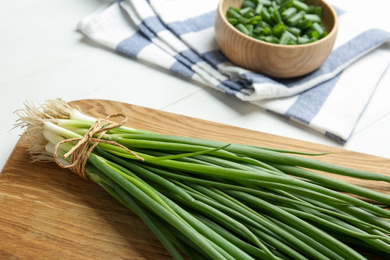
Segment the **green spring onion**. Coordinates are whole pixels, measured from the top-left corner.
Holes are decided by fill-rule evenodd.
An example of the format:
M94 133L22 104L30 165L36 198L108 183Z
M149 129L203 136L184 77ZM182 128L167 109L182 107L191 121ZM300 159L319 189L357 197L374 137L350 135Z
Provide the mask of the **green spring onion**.
M309 154L248 145L218 142L210 140L165 135L118 125L111 127L111 122L105 120L96 133L91 131L102 121L86 116L60 99L48 101L39 108L26 104L25 109L17 112L19 119L17 126L25 128L24 139L29 142L29 150L34 160L59 158L58 164L63 167L68 166L75 161L64 155L79 145L85 137L87 150L92 142L97 145L82 161L86 163L81 175L101 186L104 190L141 218L175 259L238 259L365 259L360 249L385 258L390 258L390 212L383 207L390 205L390 196L385 194L322 175L318 171L328 172L357 178L390 183L390 176L352 169L318 161L310 156L326 156L326 154ZM279 39L288 45L293 38L311 40L306 36L296 36L286 29ZM257 28L253 27L253 34L257 33ZM80 151L80 159L86 151ZM262 37L276 37L271 35Z

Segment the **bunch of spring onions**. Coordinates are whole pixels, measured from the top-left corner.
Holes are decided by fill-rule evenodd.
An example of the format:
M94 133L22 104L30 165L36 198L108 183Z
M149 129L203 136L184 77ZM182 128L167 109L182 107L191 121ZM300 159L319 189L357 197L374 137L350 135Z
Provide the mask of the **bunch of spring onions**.
M318 170L371 180L390 182L390 176L350 169L325 163L285 151L261 147L166 135L122 126L93 134L89 131L96 120L74 109L61 99L48 101L39 107L27 103L24 109L17 111L19 119L16 125L25 129L24 137L29 143L29 149L34 160L51 160L58 155L60 165L67 166L72 162L66 154L85 136L91 135L89 141L96 145L86 158L83 172L87 178L96 183L142 219L175 259L181 259L185 256L194 259L365 259L360 250L390 259L389 221L390 213L382 207L390 204L390 196L374 191L336 180L317 173ZM84 150L79 156L86 155Z

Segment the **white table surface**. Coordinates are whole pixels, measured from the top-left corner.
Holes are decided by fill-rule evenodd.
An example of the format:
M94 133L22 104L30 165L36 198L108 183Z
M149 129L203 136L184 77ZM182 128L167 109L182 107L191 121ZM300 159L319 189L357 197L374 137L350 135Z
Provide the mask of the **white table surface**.
M18 140L22 131L18 129L10 131L17 118L13 112L21 108L26 100L39 104L46 100L60 97L68 101L83 99L105 99L119 101L240 127L312 142L383 157L390 158L390 69L382 78L372 99L361 118L350 140L344 146L302 125L286 120L262 110L254 105L248 104L211 89L197 85L193 82L178 77L168 72L123 56L101 47L84 38L76 29L77 23L83 18L96 10L107 1L101 0L18 0L18 1L0 1L0 104L1 108L0 141L0 169L2 169ZM384 17L374 12L366 12L364 18L387 22L389 18L384 11ZM372 0L369 4L375 7L388 5L388 0ZM363 10L367 7L367 1L355 0L354 6ZM376 12L386 10L389 8L377 8Z

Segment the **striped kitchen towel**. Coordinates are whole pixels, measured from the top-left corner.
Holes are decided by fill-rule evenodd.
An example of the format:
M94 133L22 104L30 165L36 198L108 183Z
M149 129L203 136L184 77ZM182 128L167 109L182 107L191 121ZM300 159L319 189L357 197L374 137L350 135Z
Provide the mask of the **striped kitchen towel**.
M361 114L368 103L377 84L389 65L390 53L388 44L383 44L390 41L390 31L385 29L364 28L363 26L356 26L355 15L335 7L339 20L339 31L334 48L330 56L320 68L305 76L289 79L275 79L234 66L220 51L214 37L214 24L215 12L218 4L217 0L126 0L116 2L79 22L78 29L89 38L116 51L169 70L202 84L249 102L268 111L301 123L340 142L346 142L350 137Z

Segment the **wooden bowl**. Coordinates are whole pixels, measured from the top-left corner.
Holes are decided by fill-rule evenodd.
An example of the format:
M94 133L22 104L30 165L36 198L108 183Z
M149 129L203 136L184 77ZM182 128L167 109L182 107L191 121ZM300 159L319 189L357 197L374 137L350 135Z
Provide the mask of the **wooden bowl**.
M338 21L337 16L333 8L325 2L321 0L307 0L306 3L312 5L318 5L322 7L322 23L328 32L327 36L315 42L301 45L281 45L269 43L255 39L244 34L233 27L226 19L226 12L230 6L239 8L244 0L221 0L216 13L215 26L215 34L216 40L221 50L228 59L235 64L246 69L260 73L267 76L278 78L286 78L302 76L316 70L327 58L331 52L335 41L338 29Z

